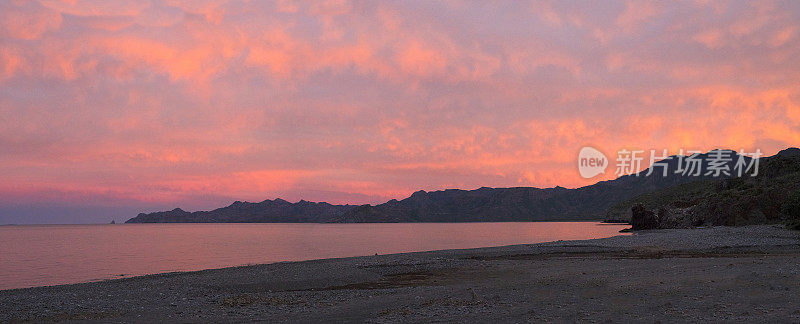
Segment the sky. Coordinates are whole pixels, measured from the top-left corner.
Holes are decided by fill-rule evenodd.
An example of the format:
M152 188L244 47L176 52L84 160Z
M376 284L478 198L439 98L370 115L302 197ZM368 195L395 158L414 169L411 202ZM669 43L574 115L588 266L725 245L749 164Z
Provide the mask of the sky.
M0 223L69 223L123 221L140 213L180 207L188 211L222 207L236 200L256 202L276 198L358 204L401 199L418 190L520 186L576 188L614 177L612 171L589 180L579 177L576 156L583 146L593 146L613 158L619 149L667 150L758 149L768 155L800 143L800 1L367 1L37 0L0 0Z

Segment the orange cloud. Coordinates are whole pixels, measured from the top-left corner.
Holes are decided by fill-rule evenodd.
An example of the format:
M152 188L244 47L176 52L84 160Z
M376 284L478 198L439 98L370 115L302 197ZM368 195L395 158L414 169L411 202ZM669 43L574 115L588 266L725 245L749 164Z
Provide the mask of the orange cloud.
M611 157L621 148L652 149L762 149L767 155L800 142L800 65L796 61L800 8L796 3L680 3L618 2L578 5L563 2L511 3L505 6L442 2L361 2L339 1L306 3L247 1L46 1L6 1L0 4L0 173L3 194L16 190L32 197L97 197L194 204L206 196L256 200L268 197L312 197L362 203L402 197L418 189L493 186L577 187L595 182L580 178L575 167L576 152L585 145L596 147Z
M11 49L5 48L0 47L0 71L3 71L0 74L0 80L12 77L16 72L18 70L22 68L23 58L17 54L13 53Z
M435 74L444 72L447 65L446 58L440 53L435 50L428 48L417 42L412 42L399 53L398 59L400 66L406 71L418 75Z

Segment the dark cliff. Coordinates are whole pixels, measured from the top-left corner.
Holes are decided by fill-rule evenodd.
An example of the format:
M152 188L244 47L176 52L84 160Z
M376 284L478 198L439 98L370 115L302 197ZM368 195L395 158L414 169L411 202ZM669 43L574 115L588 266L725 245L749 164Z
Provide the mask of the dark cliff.
M796 222L798 213L793 212L797 207L791 203L792 197L800 197L800 149L792 148L780 152L774 156L761 159L757 175L753 176L749 174L741 177L708 180L683 184L644 194L622 202L609 209L609 216L615 218L624 217L631 220L635 229L672 228L684 228L696 226L727 226L787 222Z

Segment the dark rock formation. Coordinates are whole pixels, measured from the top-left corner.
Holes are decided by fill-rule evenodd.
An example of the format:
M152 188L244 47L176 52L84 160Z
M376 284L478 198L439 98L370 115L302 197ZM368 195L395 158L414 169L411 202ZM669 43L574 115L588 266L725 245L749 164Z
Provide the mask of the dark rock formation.
M674 206L659 206L655 212L646 208L643 204L639 203L631 207L631 224L633 230L641 230L665 228L687 228L692 227L695 222L694 214L691 208L682 208Z
M682 184L641 195L618 204L609 210L617 210L623 206L631 206L629 216L632 223L638 223L633 229L658 228L683 228L695 226L731 226L786 222L792 222L792 193L800 191L800 154L793 154L800 150L794 149L787 149L774 156L762 159L757 176L745 175L741 177L701 181ZM619 213L608 213L619 219ZM656 217L650 217L652 212Z
M659 228L658 214L646 209L643 204L635 204L631 209L632 215L631 220L632 230L640 230L655 229Z

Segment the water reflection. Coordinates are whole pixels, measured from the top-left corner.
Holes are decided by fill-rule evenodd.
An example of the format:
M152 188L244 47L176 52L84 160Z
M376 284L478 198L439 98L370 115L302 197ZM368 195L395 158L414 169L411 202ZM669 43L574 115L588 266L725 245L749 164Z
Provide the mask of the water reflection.
M617 235L624 225L602 225L591 222L535 222L531 223L413 223L391 224L157 224L0 226L0 289L72 283L162 272L196 270L250 264L418 251L510 245L562 240L592 239Z

